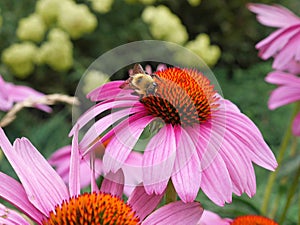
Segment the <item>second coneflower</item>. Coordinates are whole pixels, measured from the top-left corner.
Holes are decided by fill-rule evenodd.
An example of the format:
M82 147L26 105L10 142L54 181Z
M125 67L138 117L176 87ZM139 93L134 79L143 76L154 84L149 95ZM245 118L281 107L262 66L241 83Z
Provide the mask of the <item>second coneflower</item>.
M113 225L118 224L143 225L180 223L187 224L195 224L201 217L203 210L198 202L186 203L179 201L168 204L154 210L158 205L163 195L147 195L143 186L136 187L125 203L122 197L124 182L124 176L121 169L114 174L110 173L103 181L100 190L94 180L93 173L87 174L92 176L91 192L81 193L80 188L80 167L79 163L80 159L77 140L77 131L74 136L72 146L72 152L70 166L69 186L67 187L62 179L31 143L27 138L17 139L12 146L1 127L0 130L0 146L11 165L19 178L20 182L5 174L0 171L0 198L9 202L30 218L34 222L39 225L76 224L100 224ZM30 225L32 223L23 219L21 215L4 207L0 203L0 224L15 224Z
M231 202L233 193L240 195L245 192L250 196L254 195L256 191L255 175L252 162L272 171L277 167L276 159L264 140L260 132L253 122L246 116L231 102L222 98L214 89L208 78L196 70L177 68L167 68L152 75L155 88L143 93L133 88L122 89L124 81L116 81L110 82L94 90L87 95L89 99L98 103L87 111L77 122L75 126L83 127L91 120L103 112L110 112L94 123L87 132L79 144L80 148L87 152L92 151L99 144L106 140L111 139L107 147L103 158L104 170L115 172L121 168L129 155L141 138L142 132L149 128L153 132L143 151L143 183L148 194L160 194L164 192L170 179L178 195L185 202L192 202L200 189L213 201L218 205L222 205L226 202ZM103 138L97 139L100 134ZM71 134L75 133L73 128Z

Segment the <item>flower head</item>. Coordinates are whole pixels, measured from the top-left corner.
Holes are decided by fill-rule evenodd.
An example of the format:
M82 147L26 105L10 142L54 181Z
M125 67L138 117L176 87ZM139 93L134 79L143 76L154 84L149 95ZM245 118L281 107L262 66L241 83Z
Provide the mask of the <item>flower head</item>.
M154 93L144 96L138 94L134 88L121 89L125 81L116 81L110 82L90 92L88 98L98 103L87 111L77 122L75 126L83 127L92 119L103 112L111 112L94 123L85 134L79 145L82 151L89 152L93 151L97 145L106 140L111 139L106 148L103 159L104 167L104 172L115 172L123 166L126 159L135 148L144 144L144 148L140 149L143 153L143 183L148 194L162 194L171 178L177 193L184 202L192 202L201 188L204 193L218 205L222 205L226 202L231 202L232 193L239 195L245 192L252 197L256 191L255 176L252 162L273 171L277 165L274 155L265 142L260 132L251 120L239 111L235 105L217 94L209 80L201 73L192 69L169 68L155 72L153 79L157 88ZM145 141L145 134L150 128L151 133ZM74 127L70 134L74 134ZM102 138L96 139L101 134Z
M269 73L266 78L266 81L272 84L278 85L278 88L277 88L271 93L268 104L269 108L272 110L282 106L285 105L295 102L300 101L300 79L298 76L284 72L279 71L276 71ZM293 123L292 130L294 135L300 136L300 112L295 118Z
M202 215L200 219L197 224L198 225L247 225L278 225L276 222L268 218L262 216L256 215L247 215L239 216L234 219L225 218L221 218L220 216L213 212L206 210L204 210Z
M279 5L275 5L271 6L263 4L249 4L248 6L249 10L257 14L258 21L264 25L278 28L278 30L274 31L270 36L259 42L256 46L257 49L259 49L259 56L263 59L267 59L274 56L273 68L279 70L286 70L293 73L300 72L299 65L300 55L295 46L300 46L300 18L293 13L287 9Z
M70 224L145 224L149 225L161 223L175 223L179 221L188 224L194 224L200 219L202 212L200 204L195 202L186 204L180 201L166 205L151 213L158 205L163 195L147 195L142 186L137 187L129 197L128 201L125 203L121 198L123 190L123 174L120 170L114 174L108 174L103 181L99 190L94 179L92 183L92 193L80 193L79 159L80 160L77 141L78 135L76 131L72 143L72 153L70 167L70 178L69 187L67 187L62 179L31 143L27 138L17 139L12 146L1 127L0 129L0 146L21 181L19 182L5 174L0 172L0 197L14 205L31 219L39 225ZM6 224L10 224L11 216L0 217L0 221ZM30 223L25 220L20 224L29 225Z
M44 96L44 94L33 89L29 87L20 85L15 85L9 82L5 82L2 77L1 75L0 77L0 110L2 111L6 111L10 110L13 106L14 103L23 101L30 98L34 99L35 98L39 98ZM44 111L49 112L51 111L51 108L45 105L37 104L36 107Z

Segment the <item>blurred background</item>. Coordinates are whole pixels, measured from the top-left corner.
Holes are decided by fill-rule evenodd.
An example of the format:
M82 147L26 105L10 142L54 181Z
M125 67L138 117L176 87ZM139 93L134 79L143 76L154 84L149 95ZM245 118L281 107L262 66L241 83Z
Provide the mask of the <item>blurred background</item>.
M90 64L102 54L120 45L135 41L153 39L173 42L189 49L202 58L214 73L222 89L224 97L232 101L249 117L254 121L261 131L266 141L271 147L276 155L283 135L291 114L291 106L286 106L274 111L268 110L267 103L270 92L276 87L265 82L264 78L271 70L271 61L262 61L257 55L255 44L270 34L273 30L258 23L254 15L245 7L249 1L243 0L90 0L83 1L66 0L1 0L0 5L0 73L4 80L17 84L26 85L46 94L61 93L73 96L79 81ZM72 124L72 106L63 104L58 104L53 107L51 115L35 109L25 109L18 113L18 118L5 128L10 140L23 136L27 136L46 158L57 149L72 142L67 136ZM232 218L238 215L251 213L258 214L268 172L256 167L258 195L251 199L245 196L234 198L233 204L220 209L214 206L200 194L199 199L206 208L219 213L223 216ZM287 159L284 168L287 172L280 175L279 187L275 192L281 196L277 201L284 201L288 176L293 173ZM99 71L94 71L89 80L84 81L86 92L103 83L107 77ZM300 2L296 0L266 0L254 2L270 4L274 3L281 4L295 12L300 14ZM289 209L286 225L297 224L297 205ZM0 160L0 170L14 175L5 159ZM127 79L128 73L124 70L115 75L113 79ZM4 116L6 112L0 112L0 118Z

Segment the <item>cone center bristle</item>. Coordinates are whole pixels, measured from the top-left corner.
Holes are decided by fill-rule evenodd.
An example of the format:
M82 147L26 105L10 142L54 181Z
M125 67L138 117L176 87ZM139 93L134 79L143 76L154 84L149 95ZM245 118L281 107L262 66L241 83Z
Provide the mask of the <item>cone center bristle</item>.
M139 224L139 218L135 214L129 205L119 198L109 194L101 193L86 193L77 197L73 197L63 203L55 208L55 211L50 213L49 218L45 219L42 223L44 225L71 224L88 224L86 225L95 224L108 225L123 224L134 225Z
M156 117L160 117L165 123L175 125L179 124L183 126L192 125L196 123L201 123L211 118L212 110L215 110L219 106L215 103L217 99L213 85L211 85L209 79L202 74L195 70L175 68L169 68L165 70L156 72L157 78L155 76L154 79L157 84L157 89L155 94L143 97L139 100L147 109L148 113Z

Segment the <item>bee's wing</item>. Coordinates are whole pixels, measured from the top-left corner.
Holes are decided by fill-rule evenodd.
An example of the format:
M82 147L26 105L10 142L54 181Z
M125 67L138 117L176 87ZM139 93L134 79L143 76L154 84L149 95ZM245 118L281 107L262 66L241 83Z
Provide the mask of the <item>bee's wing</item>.
M145 74L145 72L140 64L135 64L133 68L133 75L136 74L141 74L139 73L144 74Z

